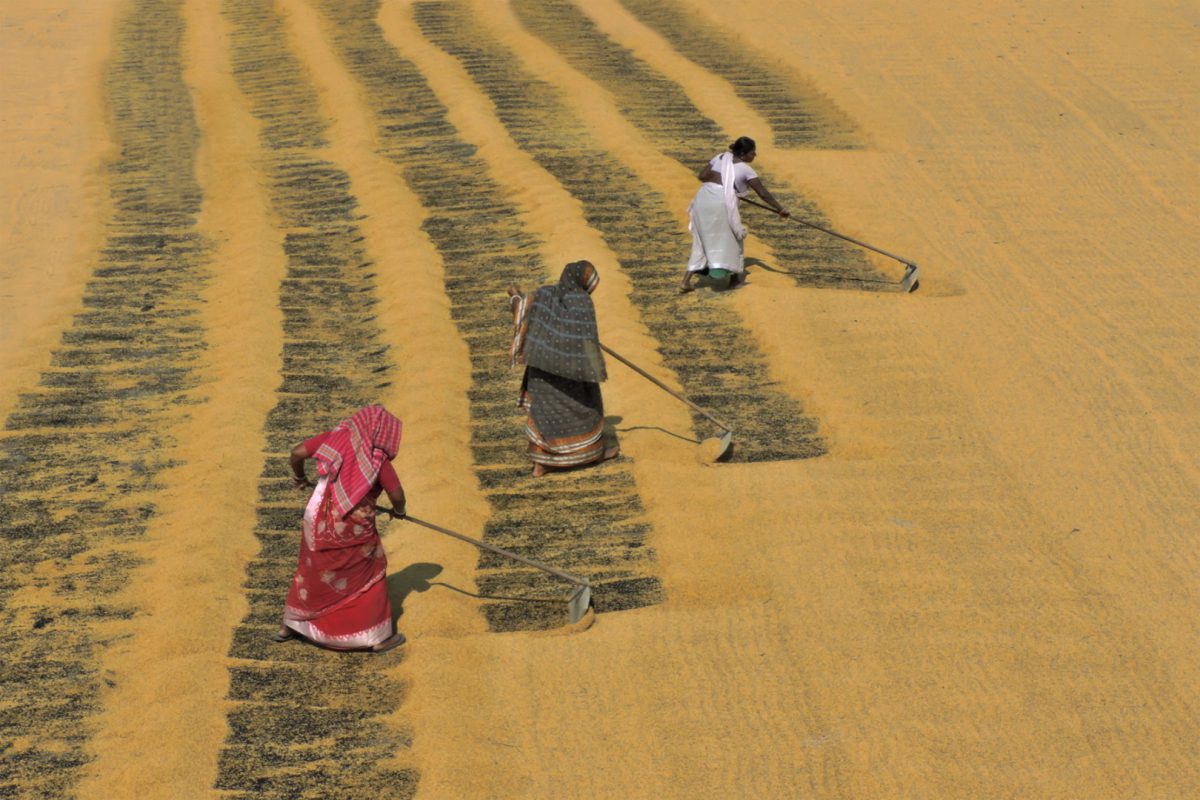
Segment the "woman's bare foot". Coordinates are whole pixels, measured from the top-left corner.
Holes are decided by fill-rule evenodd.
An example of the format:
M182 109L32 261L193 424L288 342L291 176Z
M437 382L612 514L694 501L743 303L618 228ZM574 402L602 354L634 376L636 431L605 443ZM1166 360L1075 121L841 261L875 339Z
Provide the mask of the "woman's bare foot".
M507 290L507 293L510 298L518 295L522 293L519 287L515 285L510 285Z
M396 647L405 643L406 637L401 632L396 632L389 638L371 647L371 651L375 653L381 653L386 652Z
M278 643L285 642L295 637L296 635L291 629L284 625L281 625L278 631L271 636L272 640Z
M535 477L542 477L546 472L546 467L539 463L534 463L532 470L532 475Z
M680 285L679 290L680 294L685 294L694 291L694 287L689 282L685 282Z
M613 446L605 450L600 460L601 462L613 459L620 454L620 450L619 446Z

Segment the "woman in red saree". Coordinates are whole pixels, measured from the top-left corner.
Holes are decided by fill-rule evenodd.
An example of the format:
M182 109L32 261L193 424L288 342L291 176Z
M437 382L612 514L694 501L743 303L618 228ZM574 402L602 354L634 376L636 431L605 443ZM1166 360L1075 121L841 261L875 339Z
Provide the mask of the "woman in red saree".
M281 629L272 637L280 643L298 635L320 646L341 650L366 649L381 653L405 642L404 635L395 631L386 584L386 556L375 525L375 501L385 491L395 509L402 512L406 502L404 490L391 464L400 443L401 422L379 404L361 409L333 429L297 445L291 453L292 481L299 489L310 485L303 470L307 458L317 459L319 479L306 507L298 563L286 602Z

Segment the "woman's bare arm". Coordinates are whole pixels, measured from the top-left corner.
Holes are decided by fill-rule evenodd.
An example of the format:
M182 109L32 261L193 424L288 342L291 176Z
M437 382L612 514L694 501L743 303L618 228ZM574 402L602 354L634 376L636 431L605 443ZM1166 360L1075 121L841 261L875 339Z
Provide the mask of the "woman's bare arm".
M304 443L299 443L291 451L289 459L291 468L293 473L291 477L293 485L300 489L310 485L305 474L305 462L309 456L305 448Z
M392 508L397 515L402 516L404 515L406 504L406 495L401 483L397 479L397 487L393 490L388 490L387 494L391 503Z
M777 213L784 217L789 217L790 213L783 208L775 199L758 178L753 178L747 184L766 202L775 209Z

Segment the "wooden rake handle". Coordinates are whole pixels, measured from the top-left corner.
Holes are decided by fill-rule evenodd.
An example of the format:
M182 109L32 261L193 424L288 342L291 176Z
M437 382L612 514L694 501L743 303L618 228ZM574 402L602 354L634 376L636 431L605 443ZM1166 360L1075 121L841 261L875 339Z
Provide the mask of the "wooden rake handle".
M912 268L918 267L914 262L861 241L791 215L790 220L852 243L893 259ZM765 209L774 213L778 213L772 208L763 204L747 198L739 198L742 202Z
M650 381L674 397L680 400L727 432L732 432L732 427L719 420L706 410L696 404L686 397L676 392L649 373L628 360L605 345L600 343L602 350Z
M579 586L591 586L587 579L572 575L542 563L451 530L408 515L400 515L394 509L376 505L376 510L386 513L395 518L403 519L443 534L469 543L481 548L515 560L543 571L553 574Z

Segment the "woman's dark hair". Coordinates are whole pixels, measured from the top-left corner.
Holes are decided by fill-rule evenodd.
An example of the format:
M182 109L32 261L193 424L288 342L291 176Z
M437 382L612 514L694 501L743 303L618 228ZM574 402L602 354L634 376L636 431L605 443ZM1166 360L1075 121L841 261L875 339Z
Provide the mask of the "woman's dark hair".
M730 151L736 156L740 157L752 151L756 150L756 145L754 140L746 136L741 136L732 143L729 147Z

